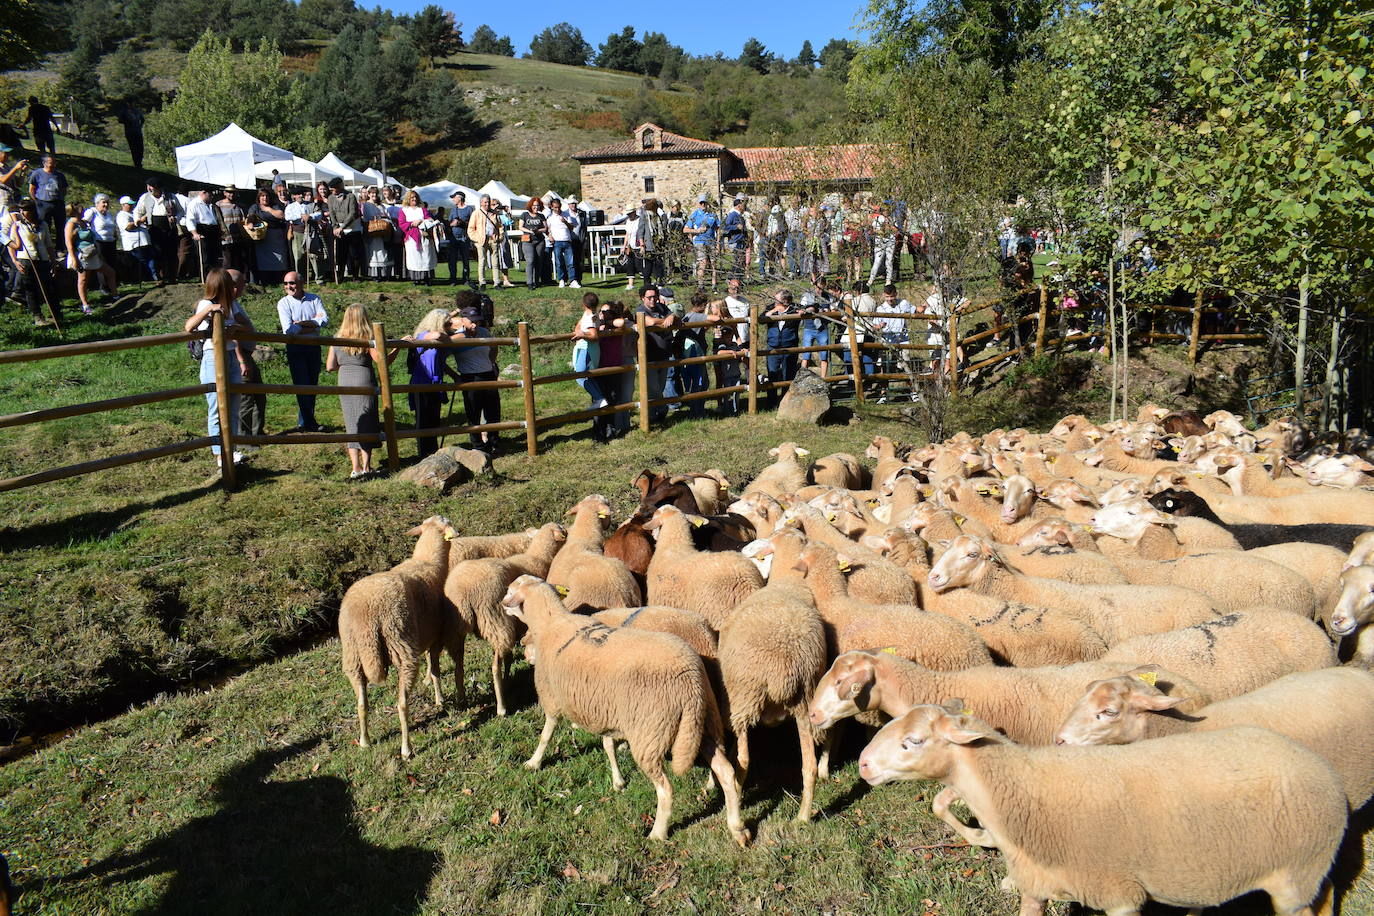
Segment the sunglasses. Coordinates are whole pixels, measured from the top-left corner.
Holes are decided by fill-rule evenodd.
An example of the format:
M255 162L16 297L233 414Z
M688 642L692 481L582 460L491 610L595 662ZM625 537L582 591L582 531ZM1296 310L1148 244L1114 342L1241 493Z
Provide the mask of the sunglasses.
M300 285L299 281L284 281L284 285L294 287Z

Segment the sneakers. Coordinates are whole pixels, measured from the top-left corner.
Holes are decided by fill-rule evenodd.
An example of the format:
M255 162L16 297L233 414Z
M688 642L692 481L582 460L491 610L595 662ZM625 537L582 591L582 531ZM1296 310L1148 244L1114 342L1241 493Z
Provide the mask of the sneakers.
M575 289L580 289L581 285L578 281L574 280L569 283L569 287Z
M634 287L633 280L627 282L625 289L628 291L633 291Z
M83 315L90 316L95 314L94 310L91 306L87 305L83 305L81 308Z
M562 280L558 280L558 287L561 288L566 288L566 281Z
M367 471L361 471L355 470L350 472L349 479L354 480L360 479L366 477L368 473Z

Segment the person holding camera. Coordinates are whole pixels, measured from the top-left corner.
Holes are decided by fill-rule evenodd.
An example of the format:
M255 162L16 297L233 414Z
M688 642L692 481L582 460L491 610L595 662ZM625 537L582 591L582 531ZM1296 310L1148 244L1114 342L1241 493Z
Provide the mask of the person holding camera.
M455 339L483 339L491 337L491 332L483 324L478 294L464 290L455 296L455 309L448 315ZM455 361L460 383L497 381L496 347L469 346L458 348L455 353ZM462 391L466 423L470 426L500 423L500 405L499 390L490 388ZM470 446L494 456L498 448L499 436L495 430L469 434Z

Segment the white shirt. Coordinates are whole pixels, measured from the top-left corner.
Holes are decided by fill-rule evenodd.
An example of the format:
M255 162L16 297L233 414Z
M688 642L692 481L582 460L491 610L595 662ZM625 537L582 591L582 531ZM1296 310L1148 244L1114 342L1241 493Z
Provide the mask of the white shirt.
M140 198L134 210L135 214L146 219L156 216L174 216L182 211L180 205L165 193L160 197L154 197L151 192L145 192Z
M239 302L235 300L230 310L225 313L224 324L226 329L232 328L241 321L247 323L249 319ZM197 331L209 331L212 327L212 318L208 316L196 327ZM237 351L239 342L231 338L227 338L225 344L226 351ZM207 299L202 299L197 302L192 314L213 303ZM206 349L207 355L211 350L207 340Z
M45 261L51 261L51 248L46 224L40 221L37 229L20 219L13 219L6 240L7 245L10 238L17 234L21 242L18 250L11 249L11 254L18 259Z
M909 301L902 299L894 303L889 304L885 300L877 305L877 311L884 314L915 314L916 310ZM908 328L905 320L900 318L881 318L876 321L881 332L906 336Z
M307 292L300 298L288 295L278 300L277 309L282 332L288 334L305 333L295 325L302 321L315 321L321 328L327 326L328 320L320 297L315 294Z
M742 297L727 296L724 300L725 307L730 317L748 319L750 305L746 299ZM735 325L735 332L738 340L743 343L748 341L749 328L747 324Z
M310 210L305 203L293 201L286 205L284 212L284 218L287 222L299 227L303 226Z
M107 211L103 214L94 207L86 209L83 217L89 224L96 239L105 242L111 242L116 241L116 235L117 227L114 213Z
M136 219L132 211L121 211L114 216L120 233L120 250L131 251L150 244L150 239L146 227L136 225Z
M927 298L925 305L925 314L942 318L948 318L948 310L940 300L939 294L933 294ZM929 322L930 329L926 343L936 345L943 345L945 338L943 322Z
M200 226L212 227L218 224L215 213L209 204L198 198L193 199L182 222L186 229L191 232L198 232Z
M555 242L564 242L571 241L572 231L567 222L572 222L567 218L566 214L560 211L559 213L549 212L547 223L551 240Z

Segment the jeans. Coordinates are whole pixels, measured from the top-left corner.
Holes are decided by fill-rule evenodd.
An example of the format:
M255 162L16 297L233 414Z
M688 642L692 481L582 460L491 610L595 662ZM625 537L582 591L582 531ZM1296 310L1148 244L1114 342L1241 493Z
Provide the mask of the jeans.
M470 279L470 266L468 242L464 239L455 238L450 243L447 250L447 261L450 273L451 283L466 282ZM457 270L457 264L460 258L462 262L462 275L460 279Z
M647 395L650 400L660 399L665 396L664 391L668 373L667 368L651 368L640 370L646 373L647 387ZM650 420L661 420L667 416L667 409L666 405L650 407ZM650 361L656 361L666 357L650 355Z
M207 409L207 434L216 440L211 449L213 454L217 456L221 453L219 441L221 431L217 391L212 389L206 392ZM215 354L208 339L200 364L199 381L203 384L208 383L213 385L216 380ZM242 382L241 368L235 351L228 351L227 358L226 374L229 384L237 384ZM231 436L239 433L240 395L231 395L228 414L231 424Z
M769 382L791 381L795 377L799 362L799 354L781 354L775 355L769 354L766 359L767 377ZM768 403L773 404L781 398L781 389L775 388L770 388L766 395ZM795 342L790 342L779 346L795 346Z
M801 345L806 347L813 346L828 346L830 342L830 331L828 327L820 329L803 328ZM810 361L830 361L830 351L815 350L800 354Z
M576 279L574 267L572 242L568 241L553 241L553 258L556 280L572 282Z
M126 253L136 266L146 271L149 277L156 281L159 277L152 245L139 247ZM134 282L138 282L143 278L137 273L130 279Z
M785 242L786 269L789 275L796 276L800 275L803 241L799 233L789 233Z
M873 246L873 261L869 281L870 285L874 284L881 271L885 273L885 283L890 284L894 282L894 258L896 239L892 236L874 238Z
M318 385L321 368L321 348L313 345L287 344L286 349L286 357L293 385ZM316 395L298 394L296 398L298 406L297 426L309 428L317 425L315 417Z
M599 345L585 341L579 341L575 344L572 356L572 367L575 372L584 372L592 369L599 368ZM587 393L593 404L607 397L602 388L597 378L583 378L577 380L578 384ZM605 377L613 385L615 376Z
M678 373L680 385L679 394L687 394L704 391L708 389L706 364L695 364L678 367ZM696 417L704 416L705 411L705 399L695 399L687 402L691 416Z

